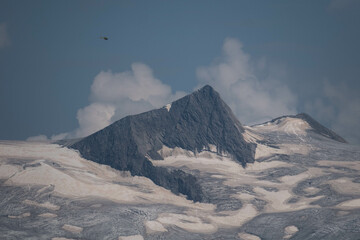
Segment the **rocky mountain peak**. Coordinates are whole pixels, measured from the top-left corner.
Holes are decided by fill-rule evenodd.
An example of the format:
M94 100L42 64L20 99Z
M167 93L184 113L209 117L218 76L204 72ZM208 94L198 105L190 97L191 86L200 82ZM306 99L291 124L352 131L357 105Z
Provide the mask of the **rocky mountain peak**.
M162 157L158 152L164 145L170 148L178 147L189 151L198 152L208 149L210 145L215 145L219 154L225 152L244 166L249 162L254 162L255 144L246 142L242 136L243 128L230 109L215 90L211 86L207 85L202 88L176 101L165 107L136 115L126 117L95 133L75 143L71 147L78 150L86 158L96 162L109 165L116 169L130 171L133 175L137 175L149 177L157 184L167 188L176 193L186 194L191 200L202 201L200 186L196 184L196 178L179 170L171 172L163 168L153 166L148 157L160 161Z

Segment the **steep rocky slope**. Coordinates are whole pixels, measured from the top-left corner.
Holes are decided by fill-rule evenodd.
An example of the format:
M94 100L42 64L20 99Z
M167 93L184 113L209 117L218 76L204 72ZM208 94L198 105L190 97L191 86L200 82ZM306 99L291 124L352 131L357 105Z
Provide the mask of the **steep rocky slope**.
M254 162L255 144L246 142L242 135L244 128L234 115L231 110L212 87L206 86L201 89L174 102L162 108L136 115L126 117L99 131L71 145L71 148L78 149L83 157L99 163L108 165L116 169L130 171L132 175L144 176L149 178L159 185L169 189L175 193L181 193L187 195L189 199L200 201L204 200L201 189L195 177L180 170L169 171L164 168L154 166L148 158L155 159L163 159L158 152L164 145L170 148L178 147L196 153L215 145L218 154L225 153L230 154L233 158L244 166L249 162Z

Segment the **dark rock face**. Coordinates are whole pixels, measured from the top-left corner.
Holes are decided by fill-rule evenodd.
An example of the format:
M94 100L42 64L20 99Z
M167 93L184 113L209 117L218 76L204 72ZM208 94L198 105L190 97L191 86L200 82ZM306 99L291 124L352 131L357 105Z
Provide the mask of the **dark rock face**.
M154 167L147 157L158 160L162 159L158 152L164 144L171 148L178 147L195 152L199 152L211 144L216 146L218 153L226 152L232 156L234 160L238 161L244 166L249 162L254 162L255 144L247 143L242 136L243 128L230 109L222 100L217 92L211 86L207 86L172 103L170 109L163 108L124 118L101 130L69 146L79 150L83 157L96 162L107 165L120 170L128 170L133 175L149 177L155 183L168 189L175 193L181 193L187 195L189 199L196 201L203 201L202 190L195 177L180 170L171 171L160 167Z

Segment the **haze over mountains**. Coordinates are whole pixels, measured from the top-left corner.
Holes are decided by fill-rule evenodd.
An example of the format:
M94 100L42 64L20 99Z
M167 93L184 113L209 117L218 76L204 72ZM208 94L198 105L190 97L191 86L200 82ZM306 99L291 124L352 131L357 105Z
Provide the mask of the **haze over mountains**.
M58 238L105 239L241 239L245 240L262 239L357 239L360 235L360 148L348 144L341 136L326 128L306 114L280 117L262 124L251 126L243 126L214 89L207 85L199 90L159 109L123 118L107 127L85 138L60 142L58 144L1 141L0 146L0 192L0 232L5 239L54 239Z

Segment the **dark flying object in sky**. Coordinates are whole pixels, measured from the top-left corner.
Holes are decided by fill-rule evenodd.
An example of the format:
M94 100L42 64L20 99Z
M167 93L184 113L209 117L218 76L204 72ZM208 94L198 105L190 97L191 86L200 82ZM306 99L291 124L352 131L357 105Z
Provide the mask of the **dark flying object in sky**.
M101 39L108 40L108 37L100 37Z

